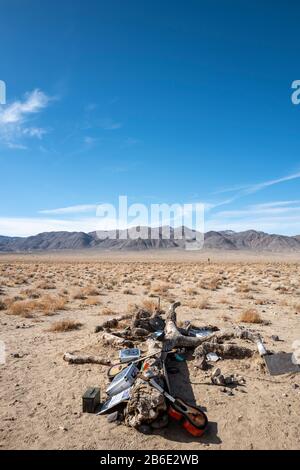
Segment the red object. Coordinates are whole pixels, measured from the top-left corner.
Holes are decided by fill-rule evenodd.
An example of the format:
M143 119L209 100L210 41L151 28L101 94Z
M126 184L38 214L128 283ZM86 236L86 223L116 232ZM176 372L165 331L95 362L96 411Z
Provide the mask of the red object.
M197 407L189 407L193 409L193 413L184 413L176 409L176 405L169 405L168 415L175 420L180 423L183 428L192 435L196 437L201 437L204 433L207 426L208 422L206 415ZM195 417L202 417L204 424L202 425L197 425L189 416L193 415Z

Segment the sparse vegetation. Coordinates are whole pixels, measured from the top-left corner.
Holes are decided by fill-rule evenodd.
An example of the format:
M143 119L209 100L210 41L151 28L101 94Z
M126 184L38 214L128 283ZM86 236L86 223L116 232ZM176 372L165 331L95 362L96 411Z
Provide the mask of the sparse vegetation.
M263 321L259 313L254 309L246 309L241 315L239 320L242 322L247 323L251 323L258 324L263 323Z
M50 332L66 332L74 330L78 330L82 325L82 323L71 320L61 320L63 321L54 322L48 330Z

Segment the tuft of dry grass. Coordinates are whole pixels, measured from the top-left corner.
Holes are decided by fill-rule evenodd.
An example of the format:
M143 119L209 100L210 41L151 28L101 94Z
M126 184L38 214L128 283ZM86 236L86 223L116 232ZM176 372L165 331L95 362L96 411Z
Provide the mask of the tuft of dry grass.
M253 323L258 324L263 323L263 321L259 313L254 309L248 309L242 313L239 320L242 322L247 323Z
M230 301L226 296L222 296L219 300L219 303L222 304L228 304L232 303Z
M82 325L82 323L71 320L64 320L53 323L51 326L47 331L52 332L66 332L74 330L78 330Z
M84 289L82 288L77 289L73 294L72 297L74 300L85 300L87 297Z
M85 305L90 306L96 306L101 304L103 302L98 298L100 297L94 296L90 297L88 297L84 302Z
M47 290L55 289L56 287L54 283L52 282L47 281L44 281L40 282L37 286L37 288Z
M66 298L62 297L45 296L45 297L37 301L36 304L37 309L45 313L45 315L51 315L58 311L66 309L65 308L66 304L68 300Z
M249 293L251 289L248 285L244 284L242 284L236 287L236 292L241 293Z
M98 288L94 286L89 286L91 287L86 287L82 289L82 291L83 295L88 296L96 296L100 294L100 293Z
M202 279L204 280L200 281L199 286L200 288L208 290L215 290L219 289L222 283L222 279L221 279L217 277L213 277L215 278Z
M152 286L152 290L155 294L162 295L167 294L169 287L169 285L165 283L157 283L159 284L155 284Z
M19 300L13 301L13 299L8 303L7 308L8 309L7 313L13 315L25 317L29 318L33 316L33 312L42 312L46 315L50 315L60 310L64 310L67 302L67 298L63 298L48 295L36 300Z
M114 310L109 307L106 307L102 309L101 314L104 315L114 315L117 313Z
M123 294L129 295L133 295L134 294L132 290L128 288L126 288L123 290Z
M186 287L188 288L184 289L184 292L189 295L197 295L198 293L197 289L196 289L193 287Z
M158 306L158 302L152 301L154 300L149 299L145 298L147 299L143 299L141 303L143 309L144 309L149 312L153 313L157 310Z
M187 304L190 308L207 309L209 308L209 300L206 296L205 298L199 299L192 301L188 302L188 304Z
M35 308L35 303L34 301L24 300L19 300L10 304L8 308L7 313L11 315L20 316L26 318L32 318L33 314L32 313Z

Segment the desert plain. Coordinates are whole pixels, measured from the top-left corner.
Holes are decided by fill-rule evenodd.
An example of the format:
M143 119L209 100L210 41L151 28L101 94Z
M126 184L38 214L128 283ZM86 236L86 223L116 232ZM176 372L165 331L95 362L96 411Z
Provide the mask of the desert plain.
M107 417L82 412L82 395L89 386L100 387L103 402L107 383L107 366L95 364L70 365L62 359L65 352L99 355L118 363L118 349L101 341L94 328L105 320L125 313L131 315L138 306L151 310L156 308L159 296L162 308L166 310L171 302L180 300L181 306L177 310L179 323L189 319L196 326L215 325L223 330L239 324L261 334L268 351L292 352L294 342L300 339L300 254L200 253L167 253L154 251L145 253L60 253L0 255L0 340L5 348L5 362L0 365L0 449L148 449L177 450L260 449L300 449L300 374L287 374L274 377L269 375L258 352L246 360L228 359L217 362L223 373L236 374L244 378L244 385L232 388L213 385L210 379L211 372L198 369L190 357L184 364L187 373L172 376L173 393L194 401L206 411L209 421L208 430L202 438L195 438L171 421L167 427L146 435L124 425L108 422Z

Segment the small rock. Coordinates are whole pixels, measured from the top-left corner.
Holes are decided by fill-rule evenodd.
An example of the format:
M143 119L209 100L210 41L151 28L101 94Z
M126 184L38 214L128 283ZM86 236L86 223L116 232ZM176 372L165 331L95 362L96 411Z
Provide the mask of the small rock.
M219 368L215 368L212 373L212 376L210 377L214 378L221 375L221 369Z
M299 387L299 385L295 383L295 384L292 385L293 389L298 389Z
M67 428L63 426L59 426L59 429L65 432L69 430Z
M200 369L201 370L206 371L209 367L209 366L205 357L201 357L203 358L199 359L195 365L195 367Z
M279 336L277 335L272 335L271 338L273 341L280 341Z

